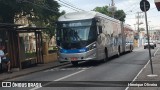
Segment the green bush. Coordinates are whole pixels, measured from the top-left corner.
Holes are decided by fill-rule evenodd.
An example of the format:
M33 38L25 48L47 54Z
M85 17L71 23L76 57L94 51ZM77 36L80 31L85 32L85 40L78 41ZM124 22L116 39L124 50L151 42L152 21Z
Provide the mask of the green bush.
M26 58L31 58L36 56L36 52L26 52L28 53L24 53L26 54Z

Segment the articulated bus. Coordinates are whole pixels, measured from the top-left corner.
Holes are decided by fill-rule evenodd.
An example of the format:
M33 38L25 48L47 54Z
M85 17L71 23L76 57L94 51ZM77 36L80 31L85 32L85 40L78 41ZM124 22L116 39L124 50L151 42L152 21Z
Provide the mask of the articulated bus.
M84 11L82 12L76 12L70 13L60 16L57 23L56 36L56 40L58 48L59 48L58 53L58 58L60 62L67 61L71 62L74 65L78 65L79 60L80 61L95 60L102 60L106 61L110 57L115 55L119 57L121 53L128 51L132 51L133 49L133 40L132 35L133 30L126 25L125 25L118 20L114 19L110 17L97 12L91 11Z

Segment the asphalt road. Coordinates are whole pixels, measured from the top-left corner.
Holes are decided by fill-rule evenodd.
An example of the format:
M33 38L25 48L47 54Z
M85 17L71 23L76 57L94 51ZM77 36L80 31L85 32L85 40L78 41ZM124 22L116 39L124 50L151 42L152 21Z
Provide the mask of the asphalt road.
M126 87L115 87L117 84L115 86L115 82L119 82L118 83L118 85L123 82L120 81L132 81L148 61L149 59L148 50L141 47L142 48L135 48L133 52L129 53L123 55L118 58L112 58L108 61L104 63L100 62L86 62L82 63L75 67L71 65L68 65L47 70L39 72L24 76L16 78L9 80L10 81L54 81L52 82L43 82L46 87L36 88L1 88L1 90L26 90L30 89L31 90L77 90L125 90ZM113 85L113 87L107 87L104 85L108 85L107 82L105 81L111 81L113 82L109 82L109 85ZM155 50L152 49L152 55L156 50L157 48L153 49ZM62 82L56 83L55 81L64 81ZM57 88L52 86L56 86L57 84Z

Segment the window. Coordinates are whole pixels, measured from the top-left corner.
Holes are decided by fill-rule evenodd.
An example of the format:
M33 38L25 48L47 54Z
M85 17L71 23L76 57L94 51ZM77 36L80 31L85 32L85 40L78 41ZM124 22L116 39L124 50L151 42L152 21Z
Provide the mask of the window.
M99 26L98 29L99 29L99 33L102 33L102 26Z

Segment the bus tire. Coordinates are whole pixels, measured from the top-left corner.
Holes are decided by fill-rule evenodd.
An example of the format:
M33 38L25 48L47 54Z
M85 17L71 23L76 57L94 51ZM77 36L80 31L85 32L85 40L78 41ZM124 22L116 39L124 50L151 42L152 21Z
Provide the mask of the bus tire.
M132 44L131 46L130 44L130 52L132 52L133 48Z
M121 53L120 50L120 45L118 48L117 57L119 57Z
M104 60L104 61L108 61L109 60L108 55L108 51L106 47L105 49L105 56L106 56Z
M71 61L71 62L73 66L77 66L78 65L78 61Z

